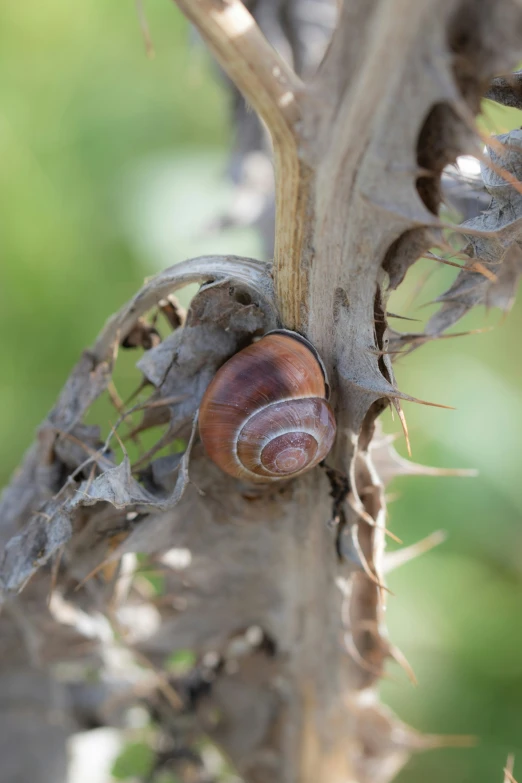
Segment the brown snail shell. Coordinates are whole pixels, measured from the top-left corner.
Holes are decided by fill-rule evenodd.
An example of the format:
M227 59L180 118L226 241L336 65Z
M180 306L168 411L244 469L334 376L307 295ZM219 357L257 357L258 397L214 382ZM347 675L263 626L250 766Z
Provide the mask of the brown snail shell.
M264 483L295 477L312 468L325 458L333 444L336 428L333 413L326 399L327 385L323 366L313 347L297 333L282 331L270 333L236 354L221 367L206 390L200 406L199 421L200 436L208 456L227 474L253 482Z

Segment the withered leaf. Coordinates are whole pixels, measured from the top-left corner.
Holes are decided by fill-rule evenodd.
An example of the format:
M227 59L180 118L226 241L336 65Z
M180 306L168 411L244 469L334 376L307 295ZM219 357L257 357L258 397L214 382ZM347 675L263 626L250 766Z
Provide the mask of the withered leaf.
M522 193L511 183L510 178L522 182L522 130L518 129L495 137L487 151L491 165L481 163L481 173L484 184L492 199L489 209L462 224L461 229L469 242L464 252L483 265L485 273L463 269L448 290L436 299L443 305L429 321L426 327L426 334L434 336L439 335L476 306L483 304L508 311L512 304L521 272L522 220Z
M5 548L0 568L0 584L5 591L14 591L20 588L35 571L47 562L52 555L56 552L70 539L72 532L72 527L69 514L65 507L53 502L46 505L42 511L34 516L22 532L10 539Z

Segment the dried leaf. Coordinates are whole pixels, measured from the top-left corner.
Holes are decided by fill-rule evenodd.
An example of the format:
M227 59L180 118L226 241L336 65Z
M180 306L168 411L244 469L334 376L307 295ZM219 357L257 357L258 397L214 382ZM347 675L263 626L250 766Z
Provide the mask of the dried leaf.
M69 514L64 510L61 504L54 502L48 504L43 511L36 515L32 519L22 532L11 539L6 545L0 567L0 584L5 591L16 591L31 577L34 572L48 561L50 557L62 547L69 540L72 533L72 527Z
M522 109L522 71L517 71L510 74L499 76L493 79L489 88L484 97L506 106L521 109Z
M480 166L484 185L493 199L489 209L462 224L461 232L468 237L469 243L465 251L471 259L477 259L492 276L465 270L461 271L450 288L435 301L443 303L441 307L428 323L425 330L427 335L433 336L441 334L474 307L482 304L498 307L506 313L512 305L522 270L522 196L501 174L504 170L509 176L522 181L522 130L515 130L509 133L496 136L487 151L493 167L488 167L484 161Z

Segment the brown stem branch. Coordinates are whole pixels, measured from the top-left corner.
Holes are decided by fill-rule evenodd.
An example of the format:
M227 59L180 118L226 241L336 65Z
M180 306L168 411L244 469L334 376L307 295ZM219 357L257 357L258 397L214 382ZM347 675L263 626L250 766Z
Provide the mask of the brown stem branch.
M175 0L177 5L198 30L221 66L268 128L275 144L296 144L299 135L298 128L300 117L300 94L304 86L294 72L267 41L252 16L240 0Z
M181 10L200 32L221 66L265 124L271 136L274 152L276 187L276 227L274 273L275 287L282 323L289 328L302 329L304 323L302 303L307 301L307 273L301 263L301 251L307 215L309 170L301 158L304 85L295 73L267 41L251 15L240 0L174 0Z

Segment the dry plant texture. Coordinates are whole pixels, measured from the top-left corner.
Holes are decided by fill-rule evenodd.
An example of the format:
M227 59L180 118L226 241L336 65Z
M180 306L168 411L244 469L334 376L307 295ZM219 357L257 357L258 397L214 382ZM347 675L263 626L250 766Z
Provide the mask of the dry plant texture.
M232 256L188 260L152 278L106 325L92 347L84 352L0 502L0 533L3 549L0 572L4 600L1 629L0 781L56 782L65 779L65 737L78 726L120 723L123 708L139 700L160 724L164 743L189 748L200 732L214 740L246 783L383 783L391 779L413 751L436 746L445 740L418 735L378 702L378 684L390 657L409 667L386 633L384 573L439 542L437 536L386 557L385 484L398 474L439 473L401 459L375 423L379 414L391 404L404 422L401 406L416 390L398 390L391 359L440 336L476 304L509 309L522 268L521 130L484 142L473 123L483 97L522 107L521 74L505 76L522 57L522 2L516 0L346 0L338 5L296 0L220 0L176 0L179 7L198 30L230 82L237 131L231 170L245 198L264 183L265 203L257 216L269 248L274 217L262 163L271 149L275 166L275 243L273 264ZM203 453L196 434L198 403L211 378L224 361L257 336L280 325L303 333L316 345L329 375L339 434L327 462L295 481L253 487L222 474ZM403 333L388 326L387 299L416 260L425 255L462 267L423 333ZM121 351L137 351L137 396L124 406L111 379ZM94 401L108 393L119 410L107 440L85 418ZM482 162L482 182L468 181L446 168L461 154L475 154ZM173 651L193 649L196 666L181 678L163 669ZM187 750L177 774L184 780L210 781L196 752ZM172 292L194 281L202 284L186 315L178 306ZM155 596L139 574L144 568L161 574L165 591ZM441 206L444 196L467 220L458 228ZM14 753L14 736L33 744L34 754ZM66 663L67 677L53 677L57 665ZM183 439L185 451L175 454L170 447ZM94 668L98 673L96 686L86 684Z

